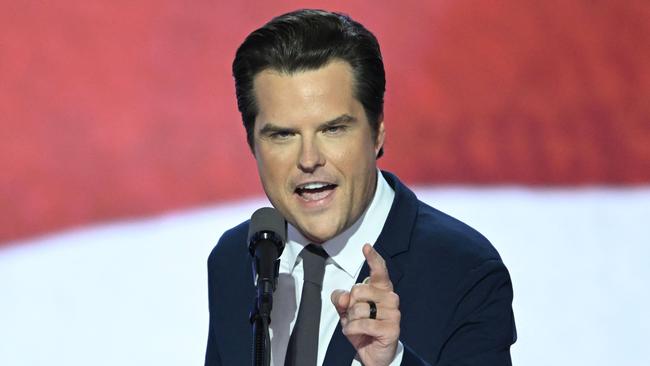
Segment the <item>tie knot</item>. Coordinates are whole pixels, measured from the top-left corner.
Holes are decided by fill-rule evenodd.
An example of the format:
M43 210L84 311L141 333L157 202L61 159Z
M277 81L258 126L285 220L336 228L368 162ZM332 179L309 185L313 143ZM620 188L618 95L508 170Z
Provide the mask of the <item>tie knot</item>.
M310 282L322 288L325 266L325 262L328 257L328 255L324 249L319 245L309 244L301 251L300 255L303 261L304 282Z

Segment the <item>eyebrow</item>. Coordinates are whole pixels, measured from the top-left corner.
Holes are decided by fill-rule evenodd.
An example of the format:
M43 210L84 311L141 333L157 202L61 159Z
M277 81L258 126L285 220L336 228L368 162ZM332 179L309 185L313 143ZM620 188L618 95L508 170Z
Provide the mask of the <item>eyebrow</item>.
M330 127L335 125L346 124L350 124L356 122L356 118L347 114L344 114L336 118L326 122L322 124L322 127Z
M269 122L270 123L266 123L259 133L263 136L268 136L278 132L289 133L295 133L296 129L278 126L274 124Z
M260 130L259 134L267 136L276 133L280 132L287 133L293 133L297 132L297 129L293 128L279 126L271 122L267 122ZM319 127L321 129L330 127L342 124L350 124L356 122L357 120L356 118L347 114L344 114L331 120L323 122Z

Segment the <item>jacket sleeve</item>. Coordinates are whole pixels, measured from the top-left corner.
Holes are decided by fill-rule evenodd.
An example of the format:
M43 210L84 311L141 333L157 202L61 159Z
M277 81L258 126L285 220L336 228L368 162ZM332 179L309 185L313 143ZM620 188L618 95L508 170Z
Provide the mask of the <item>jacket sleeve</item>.
M413 349L411 349L408 345L404 344L404 351L402 360L401 365L404 366L431 366L431 364L427 362L418 356Z
M221 366L222 364L219 355L216 342L215 336L215 332L213 324L213 316L212 311L214 304L214 287L215 285L212 270L211 260L209 258L208 263L208 304L210 312L210 316L208 337L205 358L205 366Z
M513 293L511 280L508 272L501 259L490 259L470 271L458 288L456 306L454 313L446 330L446 339L440 350L437 365L441 366L456 365L507 366L511 365L510 346L515 342L517 337L512 308Z
M218 354L216 345L214 339L214 332L210 321L210 328L209 330L207 346L205 358L205 366L221 366L222 364Z

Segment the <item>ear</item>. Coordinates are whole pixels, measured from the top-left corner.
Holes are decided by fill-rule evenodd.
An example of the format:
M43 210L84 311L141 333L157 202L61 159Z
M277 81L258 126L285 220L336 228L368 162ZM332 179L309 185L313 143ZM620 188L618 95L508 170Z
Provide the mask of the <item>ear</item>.
M375 144L375 155L379 158L379 154L383 147L385 138L385 130L383 118L383 113L379 116L377 134Z

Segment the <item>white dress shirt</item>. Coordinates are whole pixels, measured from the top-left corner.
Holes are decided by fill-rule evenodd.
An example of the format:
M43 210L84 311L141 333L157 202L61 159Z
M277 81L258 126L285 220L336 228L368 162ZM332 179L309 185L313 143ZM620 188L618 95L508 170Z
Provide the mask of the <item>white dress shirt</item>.
M354 284L365 261L362 251L364 243L374 244L380 234L389 213L395 193L378 170L377 187L373 198L368 208L352 226L337 236L322 244L329 257L326 262L321 298L322 303L321 312L317 365L322 365L330 341L339 322L339 316L330 299L331 293L338 288L349 291ZM275 366L283 366L290 335L296 320L302 292L303 276L302 260L298 253L310 242L289 224L287 243L281 257L278 286L273 297L273 307L271 316L270 333L272 348L271 364ZM399 342L396 355L391 365L400 365L403 353L403 345ZM355 358L351 366L361 366L360 362Z

